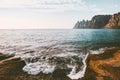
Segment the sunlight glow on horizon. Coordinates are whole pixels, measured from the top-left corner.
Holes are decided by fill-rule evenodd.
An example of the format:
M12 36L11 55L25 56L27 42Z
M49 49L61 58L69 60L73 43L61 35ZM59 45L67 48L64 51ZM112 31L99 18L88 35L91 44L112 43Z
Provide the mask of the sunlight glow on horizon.
M1 1L0 2L0 29L37 29L64 29L62 28L68 29L72 29L74 25L78 20L87 19L91 19L94 15L105 14L113 14L119 12L120 9L119 4L120 6L120 1L118 0L109 0L109 4L108 1L101 0L101 1L80 0L10 0L3 0ZM107 7L106 5L107 3Z

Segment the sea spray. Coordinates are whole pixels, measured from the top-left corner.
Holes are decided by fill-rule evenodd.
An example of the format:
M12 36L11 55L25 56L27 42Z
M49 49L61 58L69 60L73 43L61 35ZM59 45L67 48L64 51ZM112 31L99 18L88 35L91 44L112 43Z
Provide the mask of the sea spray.
M81 69L78 73L74 72L76 71L76 67L74 66L72 66L72 72L71 70L70 74L66 75L69 77L74 80L74 79L78 79L84 77L85 71L86 71L87 63L86 65L86 60L89 54L88 52L82 61L83 63L82 69L83 67L82 71Z
M56 69L61 69L61 70L63 69L68 70L66 69L71 69L74 67L70 67L67 65L71 65L78 68L76 69L79 71L81 66L83 65L82 60L82 59L84 55L82 53L80 54L75 53L71 52L73 53L69 52L67 52L65 53L56 54L55 56L55 54L46 58L43 58L43 56L39 57L41 56L37 56L40 58L35 62L31 62L33 61L32 59L38 58L35 56L35 58L32 57L34 56L27 55L27 56L26 58L24 54L23 57L21 55L22 61L23 59L26 63L27 64L23 67L23 71L29 73L27 74L35 75L39 74L41 72L45 74L53 73ZM66 75L69 73L67 72L66 72L67 74ZM44 59L46 60L41 60ZM29 59L30 57L30 61Z
M30 63L23 67L23 71L27 72L29 74L36 75L40 73L41 72L45 73L43 74L53 73L55 69L55 65L50 65L47 63L40 62L36 62L34 63Z
M26 64L23 68L23 71L29 73L27 74L36 75L42 72L42 73L47 74L51 73L51 74L57 69L61 70L63 69L67 71L65 72L68 73L63 75L70 77L68 78L70 78L74 80L74 79L78 79L84 77L85 72L86 70L86 66L87 68L86 62L85 62L90 52L91 55L93 53L94 55L94 52L98 54L103 53L101 52L105 52L103 51L109 48L106 47L104 48L100 48L97 50L89 50L83 49L83 51L79 53L69 52L65 52L65 51L58 54L48 55L46 56L42 54L43 55L36 53L28 53L19 55L22 59L23 60L24 60ZM68 68L69 70L69 72L67 72Z

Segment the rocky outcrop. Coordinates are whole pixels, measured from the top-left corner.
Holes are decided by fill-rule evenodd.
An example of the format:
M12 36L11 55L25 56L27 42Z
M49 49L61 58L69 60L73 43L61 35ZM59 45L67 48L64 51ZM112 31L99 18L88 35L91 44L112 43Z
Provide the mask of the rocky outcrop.
M87 66L87 70L86 68L85 76L81 79L79 80L120 80L120 75L119 77L120 69L120 49L118 48L112 48L114 49L109 49L104 51L104 53L100 54L90 54L88 57L87 62L86 60Z
M23 71L22 69L25 65L25 62L19 58L18 57L14 57L14 55L8 54L4 54L0 53L0 80L71 80L71 79L64 75L65 70L64 69L62 70L57 69L53 74L45 74L41 73L37 75L30 75Z
M120 11L119 13L112 15L112 16L108 23L108 24L104 27L109 29L112 28L116 29L120 28Z
M91 25L92 25L91 21L85 20L81 21L79 21L75 24L74 29L85 28L91 28L90 24Z
M75 24L74 29L78 29L89 28L93 28L98 29L96 28L100 29L98 28L104 28L104 27L108 22L111 17L111 15L98 15L94 16L91 20L84 20L79 22L79 21Z
M79 21L75 24L74 29L85 29L83 28L87 29L85 28L99 29L104 28L108 29L106 28L111 29L116 29L120 28L120 11L119 13L112 15L98 15L94 16L91 20L85 20Z
M91 25L88 27L97 28L104 28L104 27L108 22L111 17L111 15L96 15L98 16L94 16L91 21Z

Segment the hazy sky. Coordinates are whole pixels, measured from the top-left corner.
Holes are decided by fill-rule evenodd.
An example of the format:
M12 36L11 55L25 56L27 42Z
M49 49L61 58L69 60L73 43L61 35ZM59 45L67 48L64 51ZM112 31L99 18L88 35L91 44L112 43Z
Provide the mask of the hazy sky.
M91 19L91 17L97 14L111 14L116 13L120 11L120 6L119 8L120 3L120 0L0 0L0 28L3 29L17 29L34 28L72 28L77 21L78 20L87 19Z

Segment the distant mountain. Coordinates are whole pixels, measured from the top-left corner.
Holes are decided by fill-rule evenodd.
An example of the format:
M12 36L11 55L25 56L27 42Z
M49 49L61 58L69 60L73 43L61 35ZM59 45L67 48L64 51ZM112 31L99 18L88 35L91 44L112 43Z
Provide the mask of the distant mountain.
M112 15L98 15L94 16L91 20L87 20L77 21L77 22L74 27L74 29L85 29L83 28L87 29L86 28L90 29L88 28L95 29L108 28L108 29L115 28L120 28L120 11L119 13Z
M112 28L118 29L119 28L120 30L120 11L119 13L112 15L112 16L109 21L107 25L106 24L105 28L109 28L107 29Z

